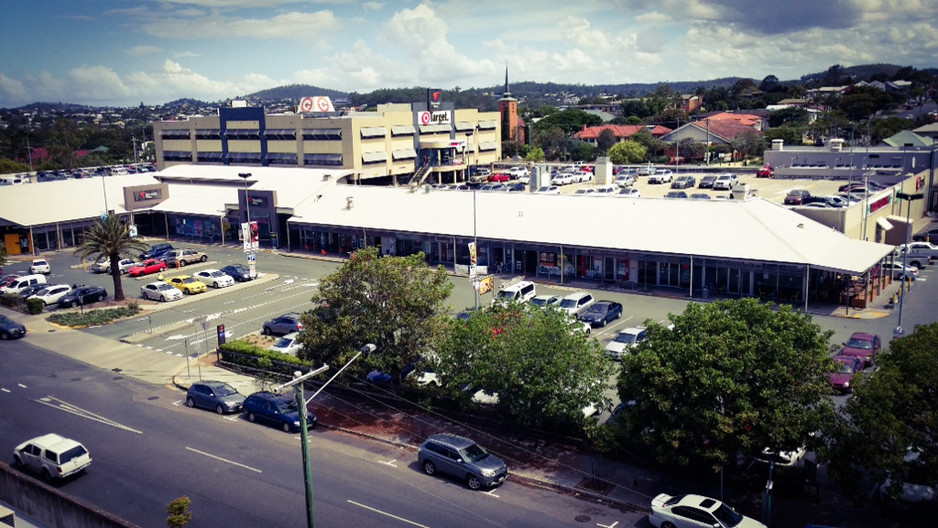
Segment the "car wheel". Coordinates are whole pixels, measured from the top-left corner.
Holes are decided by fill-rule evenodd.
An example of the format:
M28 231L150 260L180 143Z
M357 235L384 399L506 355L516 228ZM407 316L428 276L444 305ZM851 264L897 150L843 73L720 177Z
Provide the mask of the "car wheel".
M78 306L78 301L76 300L74 300L70 302L69 306L72 308L74 308Z
M600 326L603 327L604 327L608 324L607 323L606 319L603 319Z
M127 272L126 270L122 269L118 272L122 275L126 274Z
M42 474L43 478L46 482L51 482L53 481L53 477L49 469L44 467L43 470Z
M200 257L200 262L206 262L207 260L207 255L204 255Z
M185 260L180 260L179 262L179 266L181 267L185 267L187 263Z
M213 288L218 289L219 287L218 283L216 282L213 283Z
M434 463L430 461L425 461L423 465L423 468L426 474L430 475L434 475L436 471L436 468Z
M188 295L190 294L190 290L189 289L185 289L184 292L184 293Z
M166 300L164 295L161 295L160 298L160 302L165 302Z
M253 423L256 422L256 417L254 413L253 412L249 412L248 411L247 416L248 421Z
M669 522L664 522L663 524L662 522L661 528L676 528L675 525Z
M188 397L186 400L186 403L188 407L193 408L195 407L195 403L193 398L192 397Z
M5 332L0 332L0 340L7 340L9 339L9 335Z
M18 455L14 455L13 467L17 468L21 468L23 467L23 463Z
M269 327L264 327L262 331L263 334L268 336L271 335L271 331Z
M291 432L291 426L289 423L285 422L282 425L282 430L287 433Z
M217 414L222 415L224 414L224 408L221 404L217 404L215 410Z
M97 300L98 302L102 302L104 301L106 296L102 294L103 295L99 295Z
M480 479L477 475L471 474L467 476L466 482L468 487L473 490L478 490L482 487L482 483Z

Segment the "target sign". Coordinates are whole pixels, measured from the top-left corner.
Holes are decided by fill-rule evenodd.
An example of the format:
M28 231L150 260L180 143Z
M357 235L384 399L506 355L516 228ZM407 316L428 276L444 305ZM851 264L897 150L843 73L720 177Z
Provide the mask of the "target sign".
M299 111L303 113L308 113L314 110L313 98L309 97L306 97L301 99L299 106Z
M330 111L330 107L329 100L324 97L319 97L316 104L320 112L326 112Z
M429 125L431 120L431 113L426 111L422 112L419 112L418 117L418 119L421 125Z

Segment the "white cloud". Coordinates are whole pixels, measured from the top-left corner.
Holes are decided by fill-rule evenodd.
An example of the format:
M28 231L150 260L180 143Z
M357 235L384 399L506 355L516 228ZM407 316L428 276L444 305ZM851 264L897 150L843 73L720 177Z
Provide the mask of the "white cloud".
M642 23L658 23L669 22L673 20L671 16L667 14L658 12L654 12L646 13L640 15L635 18L636 21Z
M383 8L385 4L384 2L369 1L363 3L362 6L365 10L375 11L379 11Z
M160 18L151 21L143 26L144 31L151 36L172 39L243 39L247 38L280 39L303 41L321 39L323 33L344 29L332 11L324 10L310 13L300 12L283 13L267 19L245 18L237 18L215 15L198 18Z
M158 53L162 51L160 47L148 45L139 45L131 48L126 51L127 55L132 56L140 56Z

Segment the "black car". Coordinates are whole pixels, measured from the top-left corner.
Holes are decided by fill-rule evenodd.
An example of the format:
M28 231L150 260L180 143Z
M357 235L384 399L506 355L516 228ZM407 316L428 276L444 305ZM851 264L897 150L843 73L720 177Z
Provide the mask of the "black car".
M695 187L696 183L696 179L691 176L680 176L674 180L671 184L671 189L680 189L691 188Z
M623 309L622 304L617 302L604 300L597 302L590 306L588 310L580 317L581 321L590 324L590 326L597 326L604 327L609 322L617 319L621 317Z
M19 292L20 298L25 299L43 289L48 287L50 284L43 283L41 284L35 284L28 286L24 289Z
M152 245L146 252L140 254L139 256L141 260L144 260L152 258L160 258L166 253L174 249L172 245L168 243L160 243Z
M288 313L274 319L263 324L263 335L285 335L294 332L298 332L303 330L303 325L300 321L300 314L294 313Z
M252 275L248 267L240 264L236 264L223 267L220 271L234 278L236 282L244 282L252 280L256 278L256 274Z
M64 296L60 298L57 304L61 307L75 307L79 305L85 305L102 301L107 297L107 293L105 289L95 286L81 286L74 289Z
M914 241L926 241L926 240L932 243L938 243L938 228L933 228L914 235L913 238Z
M698 184L698 188L713 188L714 183L718 176L705 176L701 178Z
M27 332L25 326L15 321L4 315L0 314L0 340L6 340L14 338L20 338L25 336Z
M286 432L300 431L299 409L294 398L276 394L266 391L260 391L252 394L245 399L242 408L243 413L250 422L262 422L279 428ZM317 420L316 415L307 412L307 430L315 427Z

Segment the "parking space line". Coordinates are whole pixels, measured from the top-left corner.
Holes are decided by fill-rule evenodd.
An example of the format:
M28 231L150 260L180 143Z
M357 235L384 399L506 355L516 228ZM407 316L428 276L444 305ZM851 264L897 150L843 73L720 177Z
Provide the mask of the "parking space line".
M350 499L346 500L349 503L379 514L383 515L410 525L422 528L430 528L427 526L398 516L357 502Z
M397 468L396 464L397 460L395 459L393 460L387 461L383 461L379 460L378 462L382 464Z
M223 462L259 473L262 473L262 470L252 467L230 460L199 450L186 446L185 449L192 452Z

